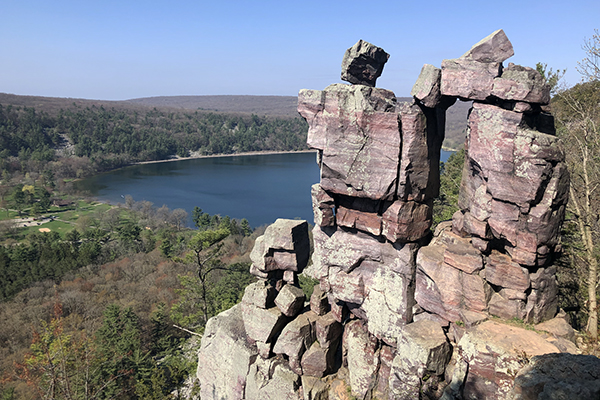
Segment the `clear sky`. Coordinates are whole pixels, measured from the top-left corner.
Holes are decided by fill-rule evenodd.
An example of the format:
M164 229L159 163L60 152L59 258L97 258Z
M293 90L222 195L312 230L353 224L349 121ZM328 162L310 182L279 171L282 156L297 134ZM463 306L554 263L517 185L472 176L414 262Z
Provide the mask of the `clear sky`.
M503 28L514 46L515 54L508 62L534 67L539 60L556 69L567 68L566 82L573 84L581 80L575 68L584 55L580 45L600 27L600 0L542 1L463 1L297 0L255 1L249 0L0 0L0 92L28 95L114 100L167 95L296 95L300 88L322 89L331 83L340 82L340 66L344 51L360 38L383 48L391 55L377 86L392 90L399 96L408 96L424 62L440 66L442 59L459 57L475 43L497 29Z

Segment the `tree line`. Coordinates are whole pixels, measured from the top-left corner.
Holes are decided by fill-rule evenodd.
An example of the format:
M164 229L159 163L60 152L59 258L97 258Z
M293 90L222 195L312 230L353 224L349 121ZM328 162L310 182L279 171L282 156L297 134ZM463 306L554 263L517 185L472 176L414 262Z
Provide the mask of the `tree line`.
M92 106L60 110L56 116L28 107L0 106L0 171L11 173L41 172L49 170L58 177L80 177L115 168L135 162L167 159L176 155L184 157L194 154L204 155L262 151L289 151L306 149L306 135L308 126L302 118L276 118L204 112L165 112L155 108L144 112Z

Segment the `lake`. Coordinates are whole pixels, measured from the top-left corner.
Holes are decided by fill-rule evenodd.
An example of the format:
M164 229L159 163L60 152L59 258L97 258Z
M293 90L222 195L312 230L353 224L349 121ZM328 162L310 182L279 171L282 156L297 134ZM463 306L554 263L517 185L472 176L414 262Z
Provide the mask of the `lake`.
M76 182L76 189L85 190L98 199L113 204L125 202L124 195L131 195L135 201L148 200L158 207L166 205L172 210L178 208L184 209L191 215L192 210L196 205L206 212L238 219L246 218L253 227L272 223L278 218L305 219L312 223L313 219L310 189L313 184L319 182L319 169L316 163L316 153L292 153L284 154L228 156L136 165L105 173ZM442 161L446 161L451 152L442 151Z

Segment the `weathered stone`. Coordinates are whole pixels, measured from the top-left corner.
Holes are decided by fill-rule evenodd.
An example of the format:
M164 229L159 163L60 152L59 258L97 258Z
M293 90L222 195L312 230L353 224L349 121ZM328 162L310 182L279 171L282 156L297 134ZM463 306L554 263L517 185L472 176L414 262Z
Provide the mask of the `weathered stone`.
M350 209L340 206L337 210L335 217L337 225L349 228L353 228L379 236L381 233L382 218L376 213L369 213L357 210Z
M502 75L494 80L492 94L501 99L527 102L529 103L548 104L550 100L550 87L540 73L534 69L527 67L511 64L502 71Z
M308 234L308 225L306 221L296 220L278 219L267 228L262 236L256 239L254 247L250 255L253 264L259 271L266 272L277 270L291 270L300 273L307 264L310 250L310 242Z
M303 374L309 376L318 377L322 377L332 370L335 365L335 355L337 348L332 347L322 348L318 341L315 341L311 346L304 354L301 362Z
M573 342L563 338L549 337L545 339L550 343L555 346L559 349L561 353L580 354L582 353Z
M335 218L334 213L335 203L333 197L323 190L318 183L313 185L311 189L314 218L315 225L323 227L328 226L335 226Z
M413 315L413 322L416 322L424 320L429 320L434 322L443 327L448 327L449 325L449 321L443 318L436 314L432 314L428 312L425 311L420 313Z
M462 322L463 321L465 327L470 328L483 322L489 319L487 313L473 311L467 310L461 310L459 314Z
M389 55L383 49L373 45L361 39L352 47L346 50L342 63L342 68L341 79L350 83L370 86L374 87L376 83L376 79L381 75L384 65L389 60Z
M414 201L426 204L439 195L439 156L442 143L444 138L445 110L438 108L434 110L423 108L413 104L404 103L399 106L400 112L401 138L401 148L400 167L398 173L398 184L397 195L398 199L406 201Z
M353 313L374 318L369 325L377 336L389 335L393 337L393 330L410 320L410 310L413 304L413 289L414 260L417 244L394 245L373 240L371 236L359 232L355 234L339 230L328 236L314 230L315 250L313 260L319 260L319 268L327 271L322 274L322 286L330 292L335 300L339 300L352 305Z
M344 353L348 368L350 386L352 391L352 395L363 399L371 384L372 380L376 378L375 372L377 371L379 362L378 341L374 336L370 335L363 321L359 320L347 323L345 328L343 338Z
M369 278L365 278L365 298L361 306L369 323L368 328L372 334L390 344L394 344L396 336L403 326L411 320L412 312L412 308L414 304L414 284L412 274L403 274L383 268L376 268Z
M417 266L415 298L419 305L429 312L434 313L449 321L460 321L460 309L482 312L486 310L489 296L489 290L481 276L468 274L444 263L445 246L430 246L419 249L417 257Z
M517 318L522 320L525 316L525 303L523 300L513 299L509 299L504 297L498 293L494 293L491 298L489 304L489 313L496 316L506 319L510 319Z
M298 281L297 274L295 271L290 270L287 270L283 271L283 280L286 284L293 285L298 285Z
M468 157L480 166L485 177L488 177L488 171L493 171L509 174L514 170L514 142L517 131L524 118L523 114L501 109L490 104L474 103L468 122L469 137L468 142Z
M461 239L460 241L452 244L449 244L444 253L444 262L449 265L470 274L480 270L483 268L483 260L479 251L473 247L468 239Z
M558 307L558 289L555 279L548 279L548 285L543 289L532 289L527 300L525 321L529 323L534 323L536 324L549 319L553 318L556 314Z
M392 242L401 241L405 242L418 240L424 237L429 231L432 221L432 206L429 204L419 203L412 201L406 201L398 200L391 204L384 212L382 216L383 234L386 238Z
M488 223L484 221L480 221L469 212L464 213L462 231L474 235L480 238L487 239L492 239L493 237L491 230Z
M258 281L249 285L245 288L244 295L241 301L248 304L252 304L258 307L265 309L273 306L273 301L276 294L275 289L268 281L262 280L258 280Z
M296 315L301 311L304 306L304 303L306 299L305 295L301 288L289 284L285 284L279 292L274 302L283 314L288 317L292 317Z
M310 376L302 375L301 377L303 393L303 400L329 400L328 392L330 388L329 384L318 378Z
M564 318L554 318L547 321L535 325L535 329L539 331L544 331L549 333L555 337L560 338L564 338L574 342L575 338L575 331Z
M289 319L276 307L265 309L249 304L243 303L241 305L243 312L243 319L246 332L249 338L255 341L259 341L265 343L270 343L274 336L279 333L288 321Z
M533 357L525 368L521 369L515 378L512 394L515 400L560 399L595 399L600 398L600 359L593 356L566 354L546 354Z
M498 62L502 62L514 55L513 46L502 29L500 29L489 35L477 43L461 57L485 63Z
M328 313L315 319L315 330L316 338L319 342L322 348L328 348L332 346L336 347L340 340L344 329L341 323L336 320L335 316L331 313Z
M484 399L507 398L512 389L514 376L522 367L528 357L550 353L559 353L558 349L535 332L512 326L500 324L492 321L487 321L468 330L459 341L457 348L461 360L468 363L468 372L464 385L463 395L465 399Z
M300 375L302 374L300 363L302 355L312 344L316 338L314 326L317 316L313 313L309 312L307 313L298 315L295 319L286 325L281 332L273 348L273 353L278 354L284 354L288 356L290 368L296 373Z
M421 379L427 374L442 375L451 355L451 347L440 325L432 321L422 320L405 326L398 338L396 355L393 361L390 377L390 391L396 396L403 396L400 398L418 398L422 383Z
M309 124L307 143L311 147L322 151L321 178L321 187L330 193L375 199L391 199L395 193L399 161L400 135L396 110L396 98L393 92L359 85L353 86L334 84L326 88L322 96L306 91L300 91L298 110ZM314 104L318 97L323 105L317 108Z
M529 273L527 269L512 261L510 257L497 251L493 250L488 259L485 271L485 277L487 281L495 285L525 292L530 286Z
M395 348L390 346L382 345L379 351L379 369L377 379L377 386L374 392L374 398L380 399L384 399L389 398L389 382L393 361L395 354Z
M290 369L283 360L273 359L263 360L259 359L252 365L248 374L248 381L244 399L279 400L301 400L303 397L299 391L301 381L299 376Z
M501 62L496 62L484 63L468 59L462 58L458 59L442 60L441 95L459 97L464 100L486 100L491 94L494 82L494 78L500 76L501 66Z
M313 287L313 292L310 299L310 309L316 314L320 316L325 314L329 311L330 307L327 295L321 288L319 284L318 284Z
M422 68L420 74L411 91L411 95L421 102L425 107L434 108L440 103L441 95L440 89L441 77L441 69L435 67L429 64L425 64Z
M267 359L271 357L272 353L272 343L265 343L260 341L256 341L255 344L258 350L259 355L264 359Z
M201 383L201 395L203 399L219 400L224 398L238 400L244 399L247 377L251 365L257 358L258 353L256 347L248 343L242 317L243 313L241 303L212 318L207 322L204 334L201 341L201 346L198 356L197 378Z
M453 400L462 398L462 390L468 369L468 365L465 361L461 359L457 352L453 352L452 358L446 368L445 377L448 384L443 393L441 400Z

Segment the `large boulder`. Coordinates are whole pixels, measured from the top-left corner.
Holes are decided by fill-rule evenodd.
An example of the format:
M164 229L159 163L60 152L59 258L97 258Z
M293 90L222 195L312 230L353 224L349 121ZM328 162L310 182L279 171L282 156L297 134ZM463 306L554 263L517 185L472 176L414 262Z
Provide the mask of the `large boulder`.
M400 134L396 109L396 97L392 91L359 85L353 86L334 83L321 92L301 90L299 94L298 110L309 124L307 143L311 147L322 151L320 187L329 193L368 198L376 200L392 198L395 192L399 160Z
M430 108L434 108L440 103L441 97L440 85L441 83L441 69L429 64L425 64L422 68L420 74L411 91L411 95L418 100L425 106Z
M541 104L548 104L550 101L550 87L542 75L536 70L532 68L511 64L503 70L501 76L495 79L492 91L492 95L501 99Z
M273 358L266 360L259 358L250 368L248 375L245 400L302 400L303 397L300 390L301 381L299 376L291 370L285 361L279 359Z
M475 100L484 101L491 97L495 78L499 77L501 72L501 62L495 62L485 63L465 58L451 59L442 61L441 94L447 96L458 97L464 100Z
M392 366L389 383L391 392L399 399L414 399L419 398L423 378L427 375L443 375L445 367L449 360L452 352L451 347L440 325L430 320L423 320L406 325L397 339L397 350Z
M224 399L241 400L246 398L245 393L248 374L251 366L257 358L258 352L257 348L250 344L244 326L242 305L238 304L230 309L212 318L207 322L198 355L198 366L196 375L201 384L201 398L209 400L219 400Z
M302 374L300 363L303 354L312 344L316 338L316 333L314 325L317 316L311 312L301 314L283 328L273 348L273 353L278 354L285 354L288 358L290 368L298 374Z
M341 79L350 83L364 85L374 87L377 79L381 74L385 64L389 58L389 54L382 49L361 39L353 46L346 51L343 57Z
M458 343L457 348L460 359L468 364L468 372L465 379L463 395L465 399L503 399L508 398L514 384L514 378L521 368L526 365L530 357L540 355L560 352L558 348L551 344L538 334L532 331L491 321L486 321L466 331Z
M364 322L360 320L356 320L347 324L344 331L343 342L344 353L349 375L349 382L353 396L360 398L364 398L371 385L371 383L376 377L375 373L377 372L379 365L379 357L378 342L376 338L369 334Z
M253 249L250 255L254 268L263 273L267 273L279 270L301 273L308 262L310 251L310 242L308 234L308 222L301 220L277 219L274 223L268 226L263 235L256 239Z
M313 258L314 264L312 269L313 277L321 281L321 287L333 297L332 309L336 301L342 301L348 306L353 314L369 321L369 331L379 338L392 344L399 329L411 319L414 302L414 283L415 255L418 245L414 244L395 244L373 240L373 236L360 232L353 233L339 229L329 235L320 228L316 226L313 232L315 247Z
M463 58L485 63L502 62L514 55L514 50L511 43L502 29L500 29L492 33L474 45L460 58Z

